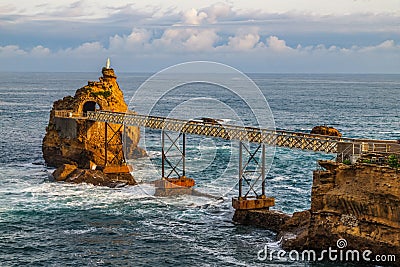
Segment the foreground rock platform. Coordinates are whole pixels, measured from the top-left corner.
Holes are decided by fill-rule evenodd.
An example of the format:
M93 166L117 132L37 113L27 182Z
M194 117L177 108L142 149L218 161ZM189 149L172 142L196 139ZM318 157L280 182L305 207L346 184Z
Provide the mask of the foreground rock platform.
M362 251L368 250L372 251L371 258L375 255L395 255L396 262L382 262L378 265L400 266L400 172L388 166L382 166L371 164L363 164L347 165L331 161L318 161L325 170L314 170L311 203L311 209L291 215L284 215L277 211L249 210L236 210L233 220L238 223L263 227L277 232L277 239L282 241L282 248L286 250L295 250L299 251L310 250L320 251L331 247L337 249L337 241L344 238L347 243L346 249Z

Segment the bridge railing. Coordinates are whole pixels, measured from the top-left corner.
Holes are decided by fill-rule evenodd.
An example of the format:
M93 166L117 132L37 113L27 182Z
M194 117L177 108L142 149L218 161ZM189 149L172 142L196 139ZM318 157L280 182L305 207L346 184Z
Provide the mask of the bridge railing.
M72 110L55 110L54 113L55 117L60 118L84 118L85 116L81 113L75 112Z
M314 134L277 130L266 129L254 127L202 122L190 120L186 120L137 114L130 111L125 113L108 111L87 111L87 120L101 121L132 126L139 126L157 129L221 138L229 140L238 140L246 142L263 143L270 145L316 151L321 151L327 153L342 153L359 154L372 152L393 153L400 150L400 147L395 140L380 140L364 139L346 138ZM347 148L349 146L353 147L351 149Z
M264 143L269 145L289 147L318 151L323 151L329 153L336 153L336 143L340 140L336 137L314 135L303 133L289 132L266 129L262 129L255 127L247 127L215 123L207 123L195 121L143 115L128 113L122 113L106 111L97 111L95 112L87 112L87 119L97 121L101 121L136 126L141 126L156 129L160 129L198 135L202 135L221 138L229 140L237 140L256 143Z

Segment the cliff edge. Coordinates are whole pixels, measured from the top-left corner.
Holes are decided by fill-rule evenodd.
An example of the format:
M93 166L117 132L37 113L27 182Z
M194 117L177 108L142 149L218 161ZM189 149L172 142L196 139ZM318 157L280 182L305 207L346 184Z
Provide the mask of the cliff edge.
M369 250L372 254L368 257L374 261L376 255L385 255L387 260L391 255L395 255L395 261L379 262L379 264L395 266L400 266L400 176L398 170L384 165L361 163L349 165L332 161L318 161L319 165L325 169L314 171L311 201L311 209L301 212L297 212L290 216L282 214L276 211L260 210L254 210L236 211L233 220L239 223L260 226L278 232L277 239L281 240L282 248L286 250L304 251L308 250L321 251L330 247L338 251L338 240L345 242L342 248L347 251L356 250L360 251L360 262L362 261L361 252ZM378 262L369 262L373 264Z
M347 165L330 161L319 161L319 165L326 169L314 171L313 178L311 209L307 211L309 219L305 223L302 219L302 224L306 223L308 227L303 227L302 231L297 231L297 224L283 226L280 235L283 241L283 247L297 250L329 248L329 246L336 247L336 241L344 238L347 242L347 249L370 250L374 254L386 255L391 254L396 255L396 259L400 260L400 177L397 169L373 164L363 164ZM301 213L289 219L293 222Z

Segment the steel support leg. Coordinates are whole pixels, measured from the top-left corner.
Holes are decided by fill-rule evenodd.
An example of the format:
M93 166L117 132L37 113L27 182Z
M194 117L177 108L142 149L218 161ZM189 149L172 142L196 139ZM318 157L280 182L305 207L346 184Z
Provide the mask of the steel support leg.
M105 122L105 158L104 167L111 165L117 166L121 166L126 163L125 157L123 149L122 130L124 126L123 125L119 125L116 131L113 127L111 127L109 123ZM108 157L109 151L111 147L114 147L111 152L112 152L114 156L111 160ZM112 135L109 138L109 130L111 130Z
M108 123L106 121L105 123L105 158L104 167L106 167L108 162L108 130L107 132L108 127Z
M262 181L262 196L265 196L265 190L266 168L266 150L264 142L262 145L262 155L261 153L262 161L261 171Z
M266 197L265 187L266 185L266 149L265 144L260 144L256 147L249 144L247 145L240 141L239 144L239 194L238 198L232 198L232 207L237 210L269 209L271 207L275 205L275 199L270 197Z
M265 144L259 144L253 152L249 143L248 148L243 142L239 142L239 198L254 197L260 198L265 196L266 174L266 151ZM245 156L247 159L245 163L243 161L243 154L247 154ZM257 160L258 153L261 158L261 161ZM261 193L259 191L261 186ZM261 148L261 153L259 152Z
M186 151L186 137L184 133L179 133L178 138L173 138L164 131L162 131L162 178L169 178L174 172L178 177L176 178L184 177L186 174L185 170L186 164L185 160L186 154L185 149ZM170 159L172 156L168 156L168 153L171 153L172 150L179 152L180 159L176 163L171 161ZM166 138L172 143L168 146L166 146ZM182 148L179 147L179 141L182 137ZM166 170L168 166L170 170L167 174ZM181 165L181 173L178 167Z
M239 145L239 198L241 198L243 193L242 191L243 189L243 174L242 157L242 148L243 144L240 140Z
M165 146L165 142L164 131L162 131L162 142L161 146L162 154L162 177L161 177L162 179L165 178L165 152L164 148Z
M185 173L186 161L186 136L184 132L182 135L182 176L185 177L186 171Z

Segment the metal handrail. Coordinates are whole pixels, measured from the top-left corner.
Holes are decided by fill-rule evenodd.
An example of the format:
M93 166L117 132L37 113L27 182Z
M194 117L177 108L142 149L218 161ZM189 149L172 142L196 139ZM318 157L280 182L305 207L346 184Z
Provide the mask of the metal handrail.
M54 113L55 117L62 118L71 118L84 117L82 113L75 112L72 110L55 110Z
M352 147L360 145L360 153L367 152L383 152L382 145L385 145L385 153L393 153L392 148L399 146L395 140L383 140L365 139L347 138L289 131L268 129L255 127L203 122L155 116L137 114L131 111L125 112L117 112L104 110L88 111L84 114L80 114L67 110L56 110L55 115L70 118L84 118L88 120L105 122L130 126L138 126L156 129L166 130L191 134L207 136L232 140L237 140L254 143L263 143L276 146L294 148L305 150L319 151L327 153L343 153L346 151L338 151L338 143L347 143L352 144ZM361 148L367 144L372 145L373 149L364 151ZM374 150L379 146L381 150Z

